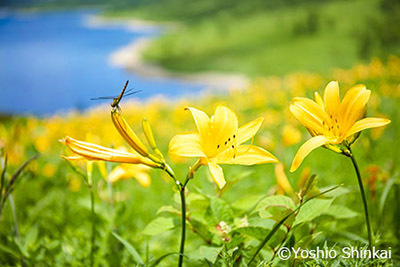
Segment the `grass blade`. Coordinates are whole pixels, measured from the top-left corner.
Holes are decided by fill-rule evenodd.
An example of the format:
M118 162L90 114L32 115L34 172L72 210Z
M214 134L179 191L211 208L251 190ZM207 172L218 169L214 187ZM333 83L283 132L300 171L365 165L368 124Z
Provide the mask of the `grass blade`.
M138 264L143 265L144 265L144 263L142 259L136 249L127 241L114 232L112 232L113 236L121 242L125 247L128 251L133 257Z
M159 258L154 261L155 262L151 264L150 267L154 267L158 265L163 260L169 256L177 254L175 255L179 255L179 253L177 252L171 252L169 253L168 253L159 257Z

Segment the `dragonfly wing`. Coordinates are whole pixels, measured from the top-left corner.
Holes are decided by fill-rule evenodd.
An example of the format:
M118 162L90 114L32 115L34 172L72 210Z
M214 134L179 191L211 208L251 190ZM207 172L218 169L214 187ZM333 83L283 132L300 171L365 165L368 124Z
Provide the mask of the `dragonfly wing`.
M125 93L124 96L127 96L135 94L140 92L143 90L136 90L138 91L134 91L129 93Z
M101 97L92 98L89 100L96 100L109 99L113 99L116 97L112 96L105 96Z
M130 88L126 90L124 94L124 95L133 91L134 89L135 88Z

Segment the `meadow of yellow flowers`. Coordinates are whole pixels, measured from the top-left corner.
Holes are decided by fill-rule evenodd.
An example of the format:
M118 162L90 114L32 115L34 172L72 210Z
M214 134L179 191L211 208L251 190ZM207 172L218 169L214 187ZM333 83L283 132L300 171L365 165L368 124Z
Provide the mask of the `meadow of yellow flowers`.
M7 155L7 171L11 174L30 157L37 154L41 155L29 164L15 185L12 203L5 203L0 219L0 263L7 265L19 262L24 265L121 266L135 263L139 266L172 266L179 262L185 266L244 266L255 263L276 266L289 264L276 256L280 247L293 246L305 248L326 247L339 249L346 246L368 247L371 243L379 249L392 249L392 259L353 259L346 261L347 266L390 266L398 261L400 249L400 231L397 227L400 213L399 147L400 83L400 58L391 55L386 62L376 59L367 64L357 65L350 69L336 69L326 76L310 73L297 73L256 79L248 88L232 88L227 92L208 91L195 98L188 97L172 101L159 96L145 102L125 99L120 105L119 114L129 126L141 141L148 139L148 133L141 128L143 117L151 125L152 133L160 151L155 158L148 160L139 148L133 150L110 116L111 107L107 104L82 112L73 111L48 117L12 117L2 119L0 126L0 146ZM319 148L297 162L293 174L289 171L298 149L311 136L307 130L291 112L292 99L296 97L314 98L314 91L322 95L329 81L338 81L343 99L345 92L356 84L364 84L371 91L365 116L390 119L377 122L379 127L363 131L350 150L335 150L340 154L355 152L369 210L369 223L373 233L367 234L365 210L353 166L349 160L323 148ZM74 156L69 149L58 141L67 136L74 138L62 141L70 148L76 139L106 147L103 156L137 157L146 165L112 163L105 161L64 160L61 156ZM223 133L201 125L199 110L215 117L224 116L238 122L227 125ZM333 266L344 259L309 259L292 255L288 262L309 266ZM242 142L249 140L242 148L233 143L238 127L248 122ZM229 146L223 156L216 157L215 153L224 143ZM182 228L186 225L185 249L182 255ZM195 147L202 137L210 147ZM334 146L343 141L327 141L319 145ZM284 209L272 210L267 207L282 207L281 201L285 201ZM271 232L275 233L263 244L265 237ZM315 213L307 210L307 200L311 206ZM184 213L181 199L187 200ZM212 133L207 137L201 133L208 130ZM240 156L251 152L251 159ZM99 159L90 154L86 159ZM95 147L96 152L104 148ZM187 221L182 225L181 218Z

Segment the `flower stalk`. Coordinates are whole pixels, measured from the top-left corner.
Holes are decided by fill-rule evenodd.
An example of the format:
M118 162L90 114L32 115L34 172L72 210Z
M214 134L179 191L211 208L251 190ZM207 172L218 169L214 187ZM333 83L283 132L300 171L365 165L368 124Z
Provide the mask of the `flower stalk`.
M90 199L91 219L92 229L91 234L91 238L90 259L90 266L93 266L94 264L95 241L95 230L96 232L95 223L95 209L94 196L93 175L92 176L93 170L93 163L89 161L86 165L87 167L87 176L88 188L90 192Z
M179 186L181 187L179 191L180 192L181 204L181 212L182 220L181 239L179 255L179 261L178 266L181 267L183 264L184 249L185 245L186 229L186 209L185 190L185 186L183 185Z
M372 238L373 234L372 233L369 215L368 208L365 191L364 188L363 183L358 165L353 153L351 150L350 145L348 145L346 150L344 150L343 154L351 159L356 174L363 203L365 220L368 234L369 248L370 249L372 249L373 243Z
M190 167L188 174L183 184L178 181L178 184L181 201L181 211L182 217L181 215L182 220L181 239L179 257L179 262L177 266L182 267L183 263L184 250L185 246L186 228L186 205L185 190L187 185L194 175L194 172L201 166L200 161L199 159L192 167Z

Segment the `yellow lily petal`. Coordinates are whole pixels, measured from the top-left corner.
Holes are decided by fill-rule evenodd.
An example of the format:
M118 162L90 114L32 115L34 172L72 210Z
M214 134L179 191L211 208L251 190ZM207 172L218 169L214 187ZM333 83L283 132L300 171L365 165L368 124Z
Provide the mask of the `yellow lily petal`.
M198 134L196 133L190 132L188 133L178 134L171 139L169 146L169 152L176 155L184 157L205 157L205 156L202 150L200 138Z
M67 137L60 141L64 144L76 154L88 160L101 160L113 162L123 163L140 164L144 164L153 167L159 167L159 166L146 158L142 157L138 155L126 152L108 148L94 144L81 141L74 139L70 137Z
M61 155L61 158L66 159L71 161L86 160L92 160L88 158L87 157L77 156L67 156Z
M236 116L234 112L232 112L229 108L222 106L218 106L211 120L212 134L211 139L213 139L212 145L218 144L222 146L234 139L234 134L236 139L238 128L238 121Z
M347 133L345 138L346 138L356 133L366 129L380 127L384 126L390 123L391 121L387 119L383 118L364 118L364 119L357 121L350 129Z
M260 147L252 145L241 145L235 149L231 149L230 152L225 152L218 156L217 160L216 158L217 163L224 164L230 164L251 165L269 163L274 163L278 162L277 158L271 154L271 153ZM232 155L223 155L229 153Z
M212 178L221 190L227 182L225 181L223 171L221 167L215 163L208 163L209 170Z
M88 157L78 156L80 155L76 156L67 156L61 155L61 158L72 161L88 160L96 160L96 159Z
M356 85L347 91L340 106L339 112L340 130L342 134L347 132L352 126L356 120L361 118L365 110L365 106L370 98L371 91L366 89L365 85Z
M275 174L279 189L285 193L290 196L293 194L293 189L285 173L285 169L283 164L281 163L279 163L275 165Z
M339 86L337 81L331 81L326 87L324 94L324 97L325 109L329 116L330 115L336 117L339 109L340 101L340 97Z
M238 133L236 138L236 144L239 145L245 142L251 138L257 133L263 122L264 118L262 117L260 117L242 126L238 129Z
M135 174L134 178L144 187L149 187L151 184L151 179L149 174L145 172L139 172Z
M120 134L131 147L140 154L145 157L148 157L149 155L148 149L146 147L137 136L129 125L126 121L120 114L117 110L113 110L111 114L112 120L113 123L116 128Z
M159 150L155 140L154 137L153 132L151 128L150 124L146 118L143 118L142 123L142 128L148 143L154 152L156 152L160 158L163 158L163 156Z
M108 178L107 180L113 183L119 180L126 179L128 175L124 168L120 167L122 166L117 166L109 173Z
M110 173L108 177L108 180L113 183L119 180L134 178L144 187L146 187L150 186L151 182L151 180L150 175L146 172L147 168L136 165L130 165L128 166L118 166L113 169Z
M190 111L195 121L201 140L205 140L207 137L207 136L209 129L210 120L207 114L205 113L204 112L192 107L188 107L184 108Z
M251 146L245 146L241 147L238 143L242 143L254 136L259 129L263 121L262 117L244 125L238 130L238 121L236 115L229 108L222 106L218 106L213 116L209 119L205 113L194 108L187 108L192 114L196 122L199 134L193 132L177 135L171 140L169 148L171 155L176 155L186 157L200 157L199 162L204 165L209 165L211 174L215 182L221 187L225 184L222 169L216 164L220 163L239 164L251 165L277 161L275 157L268 152L260 148Z
M318 92L315 92L314 95L314 100L324 111L325 109L325 105L323 100L321 96Z
M311 138L304 143L299 149L296 154L291 166L290 171L290 172L294 172L301 164L304 159L310 152L316 148L328 143L332 142L333 141L328 139L324 136L320 135Z
M322 134L326 132L326 130L323 124L324 119L327 115L319 105L315 102L309 99L305 98L294 98L290 108L291 113L295 116L298 121L306 127L313 130L318 132L318 133Z
M107 170L106 163L103 161L98 161L97 164L99 170L101 175L105 180L107 176Z

